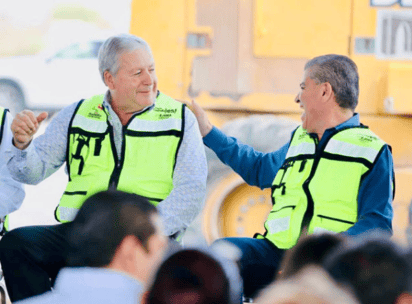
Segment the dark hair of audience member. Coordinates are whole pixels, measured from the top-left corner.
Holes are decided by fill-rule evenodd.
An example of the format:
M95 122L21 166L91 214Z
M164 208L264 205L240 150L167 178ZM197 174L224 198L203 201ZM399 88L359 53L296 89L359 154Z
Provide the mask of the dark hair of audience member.
M321 266L310 265L304 267L297 272L286 279L280 279L275 281L259 293L256 303L261 304L359 304L351 289L336 284Z
M222 304L229 303L229 282L223 269L217 261L209 255L200 251L193 249L186 249L178 252L172 255L164 261L158 270L153 283L148 292L146 299L146 304L183 304L198 304L209 303Z
M307 265L322 265L325 257L335 248L340 245L345 241L345 237L338 234L325 233L321 234L315 234L303 237L302 237L294 247L286 252L281 265L281 270L276 279L284 279L294 275Z
M361 237L353 244L344 248L338 248L326 258L324 265L325 268L338 283L345 284L351 286L361 303L387 304L397 303L401 296L408 294L410 291L412 275L411 266L406 257L404 248L400 246L386 237L379 237L368 235Z
M156 208L147 199L134 194L111 190L98 193L91 196L86 200L80 209L72 223L68 233L68 239L69 247L66 258L67 262L67 266L76 267L88 266L91 267L102 267L108 265L113 259L116 249L122 241L128 235L133 235L140 241L145 249L148 238L155 233L155 228L152 222L152 215L157 213Z

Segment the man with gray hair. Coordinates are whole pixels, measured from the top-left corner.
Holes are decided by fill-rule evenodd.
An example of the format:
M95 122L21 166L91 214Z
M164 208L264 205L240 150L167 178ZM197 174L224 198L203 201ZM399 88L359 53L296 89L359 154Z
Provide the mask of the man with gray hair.
M263 235L255 234L254 238L225 238L242 250L241 273L244 283L244 295L251 298L263 287L272 281L279 270L279 264L285 251L295 245L302 233L310 234L323 232L340 233L344 235L357 235L373 229L380 229L391 233L393 212L391 205L394 193L393 162L390 147L365 126L360 123L359 114L355 113L359 94L359 78L356 65L349 57L338 55L325 55L314 58L306 64L300 90L295 99L304 112L301 117L302 123L292 134L290 142L277 151L269 153L261 153L239 142L234 138L228 137L210 123L205 113L198 104L193 101L189 104L197 117L204 143L215 152L222 162L228 165L249 184L263 188L271 187L273 207L264 225L266 231Z
M105 94L93 96L64 108L50 123L44 134L33 140L33 135L37 132L39 125L48 115L44 112L37 117L30 111L26 110L16 115L11 127L14 137L8 167L14 179L29 184L37 184L55 172L65 163L69 177L66 189L55 212L56 219L63 224L52 226L40 226L19 228L6 234L0 242L0 257L9 294L12 302L49 291L53 285L58 270L64 266L63 253L67 246L65 235L68 226L85 200L97 192L114 189L137 194L146 198L157 207L162 218L165 234L175 238L188 226L201 210L205 196L207 169L205 154L196 120L192 112L180 103L158 91L154 60L149 46L143 39L127 34L107 38L100 50L98 58L101 76L108 89Z

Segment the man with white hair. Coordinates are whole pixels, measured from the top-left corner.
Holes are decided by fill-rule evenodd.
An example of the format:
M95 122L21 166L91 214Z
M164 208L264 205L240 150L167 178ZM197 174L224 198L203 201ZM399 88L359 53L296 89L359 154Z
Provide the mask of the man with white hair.
M205 154L196 120L192 112L180 103L158 91L154 60L149 46L143 39L127 34L108 38L100 49L98 58L101 77L108 88L107 92L73 104L63 109L48 126L44 134L32 140L40 124L48 115L44 112L37 116L26 110L16 115L11 127L14 137L8 168L14 178L24 183L36 184L49 176L66 162L69 180L55 213L56 219L63 223L71 222L84 201L95 193L109 189L114 189L137 194L146 198L157 207L162 218L165 234L173 238L180 234L200 212L205 196L207 169ZM12 302L49 291L53 285L58 270L64 266L63 253L67 245L65 234L67 224L52 226L40 226L19 228L7 234L0 243L0 258L3 268L7 288Z

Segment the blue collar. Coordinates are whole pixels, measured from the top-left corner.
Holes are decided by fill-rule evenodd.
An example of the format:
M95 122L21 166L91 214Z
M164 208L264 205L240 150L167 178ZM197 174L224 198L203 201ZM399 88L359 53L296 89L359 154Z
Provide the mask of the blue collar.
M354 126L359 126L360 124L360 120L359 115L358 113L354 113L354 114L351 118L339 125L333 128L331 128L325 131L332 130L341 130L342 128Z
M360 126L360 118L358 113L354 113L354 114L351 118L344 122L336 126L325 130L325 131L320 142L325 142L323 141L329 138L329 137L337 131L341 130L341 129L349 127Z

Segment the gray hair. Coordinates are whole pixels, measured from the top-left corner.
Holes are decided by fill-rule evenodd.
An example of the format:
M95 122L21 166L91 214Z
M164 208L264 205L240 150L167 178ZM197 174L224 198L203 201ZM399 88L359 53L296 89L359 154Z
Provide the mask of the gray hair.
M151 49L145 40L136 36L129 34L122 34L114 36L107 39L100 48L98 56L99 70L102 79L105 83L104 77L104 73L107 71L111 73L112 75L116 75L120 67L119 63L119 59L121 55L125 52L129 52L143 47L152 55Z
M356 64L350 58L340 55L331 54L312 58L305 66L305 70L310 70L308 76L318 84L328 82L332 87L337 102L340 107L343 108L355 110L358 103L359 91L359 77Z

